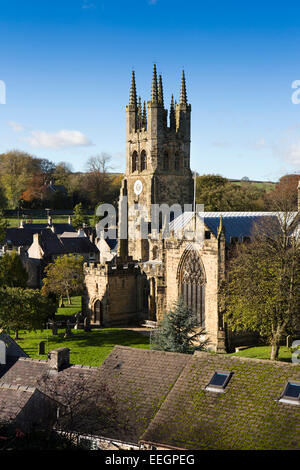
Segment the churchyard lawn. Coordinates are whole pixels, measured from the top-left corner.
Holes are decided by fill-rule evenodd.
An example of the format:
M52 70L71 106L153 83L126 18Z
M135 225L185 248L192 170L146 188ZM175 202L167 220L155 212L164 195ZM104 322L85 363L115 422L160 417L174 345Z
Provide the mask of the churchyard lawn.
M271 350L271 346L256 346L258 347L253 347L242 350L236 353L232 353L231 355L243 357L255 358L260 359L270 359ZM292 353L291 349L285 346L281 346L279 352L279 360L282 361L287 362L291 362L292 357Z
M115 345L121 345L145 349L149 349L149 337L134 331L119 329L94 329L89 333L82 330L72 330L72 337L64 339L65 329L58 329L58 334L53 336L50 327L48 333L48 351L62 347L68 347L70 350L70 363L75 364L94 366L99 366L113 349ZM17 342L31 358L43 359L47 359L47 355L38 355L38 345L40 341L46 341L45 348L47 352L47 330L32 332L19 331L20 338Z

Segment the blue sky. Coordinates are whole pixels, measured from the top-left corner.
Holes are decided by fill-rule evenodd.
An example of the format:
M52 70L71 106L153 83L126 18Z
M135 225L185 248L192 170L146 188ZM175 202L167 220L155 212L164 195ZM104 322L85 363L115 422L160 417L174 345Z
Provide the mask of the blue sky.
M261 180L276 180L285 173L300 171L300 104L292 103L292 83L300 78L300 5L296 2L250 2L230 1L122 0L50 0L2 0L0 11L0 80L6 83L6 104L0 104L0 153L15 148L58 162L66 161L72 164L74 170L83 171L88 157L103 152L111 154L113 171L123 171L125 167L125 106L128 102L131 70L135 68L138 93L147 101L150 97L152 69L154 61L164 81L165 104L169 103L172 92L178 100L182 66L186 74L188 99L192 106L192 135L191 156L192 168L200 173L216 173L233 178L248 177Z

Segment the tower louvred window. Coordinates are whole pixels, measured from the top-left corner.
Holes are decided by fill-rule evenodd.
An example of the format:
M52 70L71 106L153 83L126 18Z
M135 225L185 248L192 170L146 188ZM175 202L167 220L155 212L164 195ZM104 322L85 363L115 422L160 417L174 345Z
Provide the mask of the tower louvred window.
M146 170L147 168L147 155L145 151L143 150L141 153L141 171Z
M132 172L137 171L138 169L138 155L136 151L134 151L132 155Z

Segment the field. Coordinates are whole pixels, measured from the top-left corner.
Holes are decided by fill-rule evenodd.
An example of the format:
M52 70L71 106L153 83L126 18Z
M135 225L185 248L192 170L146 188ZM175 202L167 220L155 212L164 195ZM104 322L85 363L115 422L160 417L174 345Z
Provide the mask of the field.
M93 329L89 334L83 330L72 330L73 336L67 339L64 338L65 329L58 329L58 335L53 336L50 328L47 334L47 330L31 332L20 331L19 335L21 339L16 341L31 358L47 359L47 355L38 355L38 345L40 341L45 341L47 347L47 337L48 335L48 351L62 347L66 347L70 348L70 363L77 364L92 366L99 366L113 349L115 345L120 345L146 349L149 349L149 337L133 331L120 329Z
M20 222L21 218L19 220L18 218L4 217L5 219L9 223L9 227L19 227ZM31 218L27 217L23 222L28 223L28 219L32 221L32 223L37 224L41 223L46 224L48 221L47 217L43 218ZM61 215L63 216L52 217L52 222L55 223L68 223L69 217L70 216L65 216ZM89 215L90 225L93 225L93 222L94 216Z

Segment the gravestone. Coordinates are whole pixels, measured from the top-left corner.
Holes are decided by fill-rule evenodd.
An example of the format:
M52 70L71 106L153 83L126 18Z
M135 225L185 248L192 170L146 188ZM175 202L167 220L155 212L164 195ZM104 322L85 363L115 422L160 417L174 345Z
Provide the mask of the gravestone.
M52 330L52 335L57 335L58 333L57 326L55 322L53 322L51 326Z
M38 345L38 354L40 355L44 355L45 353L45 341L41 341Z
M1 364L5 365L6 363L6 346L5 342L1 340L0 343L0 364Z
M87 332L91 332L90 321L90 319L88 315L86 318L85 316L84 323L84 331Z
M68 319L65 333L64 338L70 338L72 335L71 326L69 321Z

